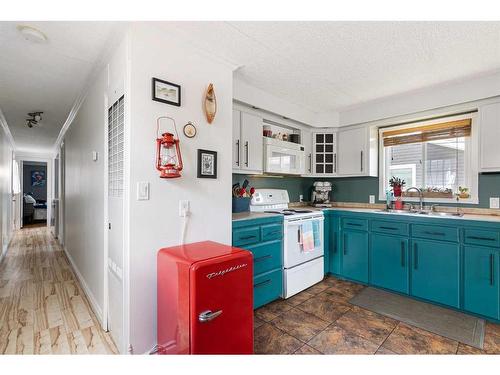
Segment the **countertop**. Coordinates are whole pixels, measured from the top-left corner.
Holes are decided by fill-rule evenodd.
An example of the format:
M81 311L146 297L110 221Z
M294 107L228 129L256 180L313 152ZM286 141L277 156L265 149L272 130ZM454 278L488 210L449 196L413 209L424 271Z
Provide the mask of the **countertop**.
M313 210L314 211L344 211L364 213L373 213L390 217L394 217L398 215L423 218L431 220L449 219L460 220L485 221L490 222L500 222L500 215L478 214L474 214L466 213L462 216L446 216L422 215L399 213L382 212L381 208L371 208L349 207L341 207L321 208L309 206L301 206L300 208ZM237 221L262 218L276 216L280 216L280 214L270 213L243 212L241 213L232 213L232 221Z

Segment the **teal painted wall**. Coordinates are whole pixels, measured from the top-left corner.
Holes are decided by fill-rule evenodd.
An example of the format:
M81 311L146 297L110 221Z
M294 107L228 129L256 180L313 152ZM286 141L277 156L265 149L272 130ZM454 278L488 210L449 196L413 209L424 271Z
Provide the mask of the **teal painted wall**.
M259 177L233 174L233 184L240 181L240 185L246 177L254 188L275 188L288 190L291 201L295 202L299 201L299 195L303 193L305 201L309 201L312 189L312 185L314 181L328 181L332 182L334 188L333 197L335 201L344 202L360 202L367 203L369 200L369 195L375 195L378 202L378 186L379 180L375 177L360 177L338 178L323 179L294 177L284 177L280 178L268 177ZM489 197L500 197L500 173L493 174L479 174L479 205L463 205L465 206L489 208Z

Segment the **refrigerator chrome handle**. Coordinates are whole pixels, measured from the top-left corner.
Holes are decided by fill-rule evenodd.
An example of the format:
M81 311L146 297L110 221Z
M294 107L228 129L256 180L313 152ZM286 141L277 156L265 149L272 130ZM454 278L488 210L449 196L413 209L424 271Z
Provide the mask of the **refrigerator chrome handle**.
M220 310L213 312L210 309L199 314L199 321L203 323L208 322L214 319L220 315L222 314L222 310Z

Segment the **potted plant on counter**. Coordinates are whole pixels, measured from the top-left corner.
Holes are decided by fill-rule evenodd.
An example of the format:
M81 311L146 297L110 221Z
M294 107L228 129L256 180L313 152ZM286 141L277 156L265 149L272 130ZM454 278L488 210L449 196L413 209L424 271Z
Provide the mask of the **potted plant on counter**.
M395 203L395 208L399 210L403 208L402 195L402 189L406 183L404 180L398 177L394 176L393 175L389 181L389 183L393 191L393 194L396 200Z

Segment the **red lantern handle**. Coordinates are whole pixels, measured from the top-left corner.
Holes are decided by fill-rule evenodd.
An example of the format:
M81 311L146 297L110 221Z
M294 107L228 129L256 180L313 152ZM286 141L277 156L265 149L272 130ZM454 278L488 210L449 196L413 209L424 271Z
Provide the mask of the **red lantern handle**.
M177 141L179 138L178 133L177 131L175 119L172 118L167 116L159 116L161 117L157 118L157 139L159 139L159 133L160 123L162 119L167 119L172 121L174 130L175 130L175 134Z

